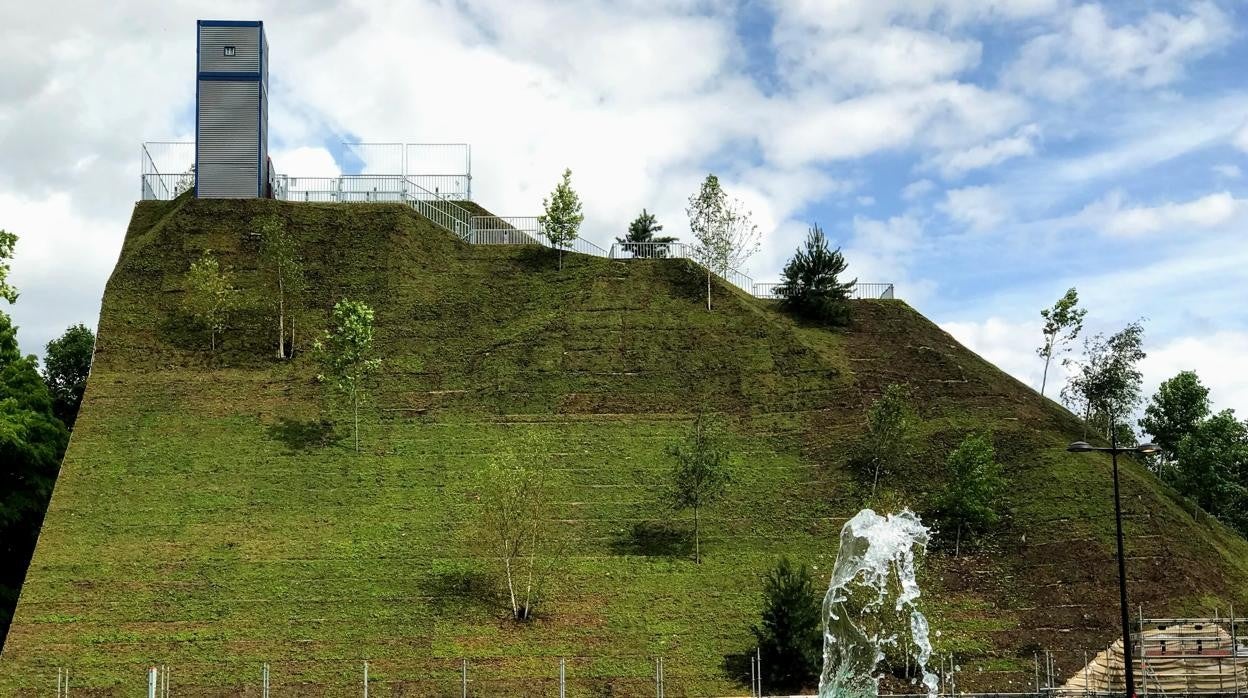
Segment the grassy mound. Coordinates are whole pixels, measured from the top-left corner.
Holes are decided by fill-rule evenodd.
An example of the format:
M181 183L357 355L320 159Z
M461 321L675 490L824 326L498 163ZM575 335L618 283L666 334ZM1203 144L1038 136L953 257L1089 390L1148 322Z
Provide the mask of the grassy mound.
M744 694L762 574L784 553L825 573L834 558L838 528L865 500L846 463L870 402L890 383L908 383L924 419L922 447L909 471L885 478L886 499L921 504L943 485L942 459L969 430L990 430L1009 479L1007 521L1000 531L960 557L933 551L921 576L940 651L957 655L963 689L1019 690L1031 684L1034 649L1102 647L1117 632L1112 503L1107 460L1062 451L1081 431L1072 417L964 348L901 301L856 301L854 326L838 333L796 324L768 305L721 285L711 314L703 308L701 273L677 260L613 261L570 254L559 272L550 250L465 245L402 206L186 200L139 203L103 303L96 359L85 400L0 663L0 693L46 692L60 666L70 667L76 695L137 695L149 664L169 664L178 695L257 694L261 662L270 662L272 689L280 695L345 695L361 681L360 661L370 660L374 695L459 695L461 659L468 658L472 695L556 695L559 658L566 658L570 695L653 695L653 657L664 656L669 695ZM1130 463L1123 472L1132 596L1153 615L1211 612L1210 606L1248 603L1248 545L1213 522L1192 516L1152 477ZM556 496L552 511L561 558L535 621L514 625L473 528L472 474L511 444L532 439ZM294 361L277 361L267 310L243 312L216 357L177 313L186 268L205 248L216 250L248 289L260 286L248 221L264 212L280 214L299 238L310 276ZM383 368L362 433L363 453L353 453L347 426L335 427L308 348L333 302L345 295L375 307ZM698 409L717 412L730 431L736 476L727 501L707 512L702 565L691 562L686 521L666 516L659 502L667 444L681 437Z

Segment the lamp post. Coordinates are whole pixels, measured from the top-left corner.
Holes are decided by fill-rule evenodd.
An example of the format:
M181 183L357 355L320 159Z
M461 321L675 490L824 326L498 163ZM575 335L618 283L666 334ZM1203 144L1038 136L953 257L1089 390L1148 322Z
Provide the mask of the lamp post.
M1111 429L1111 447L1095 447L1081 440L1070 444L1066 450L1077 453L1094 452L1110 452L1113 464L1114 503L1115 508L1120 607L1122 629L1126 698L1136 698L1129 616L1127 600L1122 518L1117 457L1119 453L1138 453L1146 455L1158 453L1161 449L1154 444L1149 443L1128 447L1118 446L1116 429Z

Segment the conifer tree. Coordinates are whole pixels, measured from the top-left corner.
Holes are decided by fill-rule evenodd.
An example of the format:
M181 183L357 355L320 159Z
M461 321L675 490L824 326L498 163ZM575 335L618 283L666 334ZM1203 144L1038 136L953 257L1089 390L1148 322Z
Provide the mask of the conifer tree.
M782 272L782 282L773 293L779 297L782 308L799 316L830 324L839 325L847 323L849 318L849 299L857 279L842 283L839 277L846 270L847 264L839 248L831 249L823 232L816 223L809 231L804 247L797 250Z
M668 246L678 239L674 236L659 236L655 234L663 230L663 226L657 222L656 216L644 209L630 224L627 233L624 237L617 237L616 241L621 244L622 249L635 258L667 258L669 251Z

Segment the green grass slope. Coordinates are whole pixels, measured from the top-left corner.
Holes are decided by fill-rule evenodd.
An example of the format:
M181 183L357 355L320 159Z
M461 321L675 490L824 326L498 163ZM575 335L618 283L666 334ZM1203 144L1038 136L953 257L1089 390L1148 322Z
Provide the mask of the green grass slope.
M714 313L703 309L702 277L683 261L613 261L570 254L559 272L548 250L466 246L401 206L186 200L139 203L104 299L90 384L0 663L0 694L49 692L58 667L70 667L75 695L138 695L149 664L169 665L177 695L258 695L261 662L270 662L272 688L278 695L350 695L359 689L361 660L370 660L374 695L459 695L461 658L469 659L472 695L556 695L559 658L566 657L570 695L653 696L653 657L665 656L668 696L745 694L744 659L760 603L760 577L781 553L828 571L840 526L865 500L845 463L871 401L891 382L909 383L924 419L922 447L910 471L885 479L889 499L920 505L943 484L943 456L971 429L991 429L1009 479L1006 525L973 551L930 553L921 576L941 652L954 652L964 670L960 688L1020 689L1030 684L1034 649L1098 647L1116 635L1111 493L1107 461L1061 450L1080 430L1069 416L961 346L901 301L858 301L854 327L839 333L797 325L768 305L720 285ZM1192 513L1133 463L1123 475L1133 599L1155 614L1206 612L1248 598L1248 544ZM552 516L561 557L536 620L513 625L473 532L472 475L495 455L531 438L555 493ZM294 361L277 362L266 311L245 312L215 358L177 314L185 269L206 247L218 251L246 288L257 288L256 243L242 232L259 213L278 213L299 237L310 275ZM353 453L347 429L325 430L326 399L307 349L333 302L346 295L374 306L383 370L362 429L363 454ZM732 440L736 479L726 502L706 512L703 564L690 561L683 520L669 523L658 502L667 444L681 437L698 407L720 413Z

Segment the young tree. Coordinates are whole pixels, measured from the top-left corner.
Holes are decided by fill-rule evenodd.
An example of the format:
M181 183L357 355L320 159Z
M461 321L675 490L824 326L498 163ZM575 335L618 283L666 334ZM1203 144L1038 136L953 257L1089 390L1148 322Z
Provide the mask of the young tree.
M669 251L669 245L678 239L674 236L656 236L657 233L663 230L663 226L657 223L656 217L644 208L640 215L630 223L626 236L615 238L624 250L636 258L666 258Z
M45 350L43 377L53 400L55 413L68 428L72 429L83 397L91 365L95 340L95 334L83 324L77 324L68 328L62 336L49 342Z
M782 308L799 316L835 325L846 324L849 318L849 298L857 279L842 283L838 277L846 270L847 264L839 248L831 249L823 232L817 224L809 230L804 248L799 248L783 269L782 282L775 291Z
M917 422L917 418L911 405L906 388L896 384L890 384L868 410L865 431L854 460L860 472L864 475L870 474L872 482L871 495L875 496L881 474L900 472L912 450L912 443Z
M766 688L787 694L799 692L817 680L822 663L822 595L814 576L806 566L796 566L783 556L764 579L764 604L760 623L750 628L756 639L763 664L768 668L766 674Z
M297 303L305 284L302 262L299 255L297 242L279 217L271 214L253 220L253 228L261 237L260 261L272 293L277 311L278 328L277 358L286 359L286 320L289 314L297 309ZM292 316L290 324L291 355L294 347L294 321Z
M322 367L321 380L329 381L335 390L349 401L352 407L355 451L359 453L359 407L366 394L366 380L380 368L381 360L373 356L374 312L366 303L344 299L336 303L332 312L330 328L314 344L314 351Z
M1091 426L1108 439L1115 432L1120 432L1129 441L1134 440L1130 428L1122 429L1118 419L1130 413L1141 403L1141 374L1137 365L1146 355L1142 348L1143 327L1141 321L1136 321L1109 337L1099 334L1084 340L1085 355L1082 361L1070 362L1078 368L1061 393L1063 398L1073 409L1083 412L1086 427Z
M239 294L234 285L233 274L227 269L223 269L211 250L205 250L199 259L192 263L186 278L186 288L183 304L184 311L210 332L210 348L215 354L217 337L228 328L230 317L240 306Z
M1177 450L1177 462L1172 480L1176 489L1193 500L1205 510L1221 519L1244 535L1248 536L1248 423L1240 422L1231 410L1224 410L1205 420L1192 431L1181 438Z
M690 197L686 211L696 243L693 251L694 259L707 269L707 310L711 310L712 273L724 278L757 252L760 246L760 234L751 214L739 200L729 198L722 188L715 174L708 174L697 193Z
M520 454L510 451L502 454L480 473L476 484L483 538L491 557L497 556L503 570L513 619L520 622L530 619L539 598L545 560L549 559L549 514L550 498L542 472L523 463L521 458L539 458L540 454L533 452Z
M1063 351L1063 346L1074 340L1082 330L1082 323L1087 311L1078 307L1078 296L1075 288L1071 288L1050 308L1041 310L1041 315L1045 322L1043 330L1044 343L1037 351L1038 355L1044 359L1044 370L1042 376L1041 396L1044 395L1049 367L1054 355Z
M558 251L559 257L559 269L562 269L562 253L565 247L578 238L580 226L584 219L581 201L571 186L571 169L565 169L561 180L557 185L549 200L543 199L544 214L537 218L543 234Z
M1202 385L1196 373L1191 371L1183 371L1162 383L1146 407L1143 418L1139 420L1139 425L1163 451L1157 459L1163 467L1173 464L1182 438L1195 431L1211 412L1209 389Z
M703 508L713 504L723 497L731 478L728 450L711 431L704 418L699 414L686 440L669 446L668 453L674 462L668 497L671 506L676 510L692 509L694 520L695 562L700 563L700 513Z
M950 479L939 499L939 508L942 515L949 524L956 528L955 545L955 556L960 555L960 543L964 529L972 534L981 532L994 525L1000 520L997 504L997 498L1002 486L999 466L991 440L986 435L972 435L965 438L954 451L949 454L945 465Z

